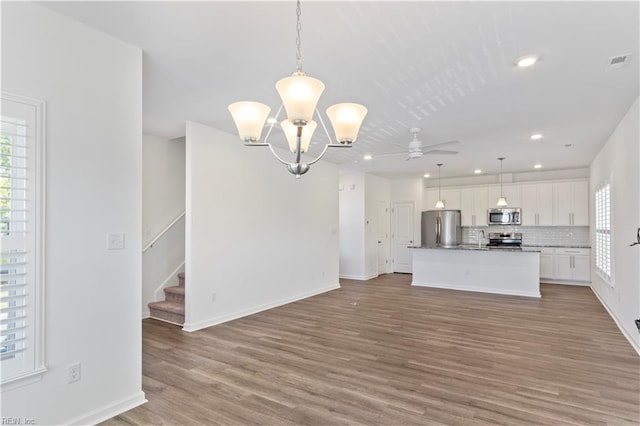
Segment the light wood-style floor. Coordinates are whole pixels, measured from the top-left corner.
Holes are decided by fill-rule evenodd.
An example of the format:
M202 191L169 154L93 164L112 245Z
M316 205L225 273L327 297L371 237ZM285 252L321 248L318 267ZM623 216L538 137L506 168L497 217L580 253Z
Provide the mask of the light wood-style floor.
M341 289L194 333L184 332L178 327L153 320L143 321L143 387L149 402L104 423L108 425L142 424L273 425L325 425L348 424L377 425L489 425L640 424L640 359L588 287L542 285L542 299L410 287L411 275L391 274L366 282L343 280Z

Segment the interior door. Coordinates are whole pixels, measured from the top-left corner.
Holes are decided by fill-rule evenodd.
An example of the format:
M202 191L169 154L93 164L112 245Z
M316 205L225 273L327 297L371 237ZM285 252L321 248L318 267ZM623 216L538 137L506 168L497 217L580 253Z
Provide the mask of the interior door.
M414 232L415 222L414 218L415 206L415 202L412 201L408 202L395 202L392 209L393 223L392 242L393 246L392 261L393 272L412 273L412 251L407 247L414 245Z
M390 248L389 239L390 218L389 213L389 204L385 201L378 201L376 205L377 214L376 227L376 233L378 248L378 274L383 274L388 273L389 269Z

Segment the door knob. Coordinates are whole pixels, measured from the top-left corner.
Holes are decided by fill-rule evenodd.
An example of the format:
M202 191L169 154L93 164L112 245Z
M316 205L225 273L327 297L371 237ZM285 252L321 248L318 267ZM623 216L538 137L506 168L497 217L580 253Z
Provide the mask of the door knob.
M413 240L410 240L409 243L413 243Z
M631 246L640 245L640 228L638 228L637 233L637 241L629 245Z
M381 244L382 242L383 241L378 241L378 244Z

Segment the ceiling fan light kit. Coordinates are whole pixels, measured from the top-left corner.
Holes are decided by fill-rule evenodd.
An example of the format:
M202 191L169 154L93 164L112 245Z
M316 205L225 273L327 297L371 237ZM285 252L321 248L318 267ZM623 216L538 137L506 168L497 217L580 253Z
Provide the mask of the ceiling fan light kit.
M261 103L244 101L232 103L228 108L236 125L239 136L247 146L268 146L276 159L287 166L287 170L298 178L309 170L310 166L321 159L329 147L350 147L356 140L361 125L367 113L367 107L353 103L340 103L327 108L326 113L333 127L336 143L334 143L316 106L326 86L319 80L308 76L302 71L302 62L300 50L301 13L300 0L298 0L296 11L297 20L296 33L296 71L289 77L283 78L276 83L276 89L282 101L274 119L267 119L271 110L269 106ZM268 139L284 106L287 117L280 124L287 140L289 149L295 156L295 161L289 162L282 159L276 152ZM327 137L328 141L319 156L309 162L302 162L301 154L307 152L313 134L318 124L313 119L315 113ZM263 144L259 142L266 121L270 125Z

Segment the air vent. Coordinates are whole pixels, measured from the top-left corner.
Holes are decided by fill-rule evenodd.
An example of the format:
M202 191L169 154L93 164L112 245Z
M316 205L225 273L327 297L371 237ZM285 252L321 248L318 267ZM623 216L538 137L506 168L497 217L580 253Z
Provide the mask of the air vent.
M631 54L624 54L626 55L621 55L609 58L609 62L606 67L606 70L613 70L625 67L629 64Z

